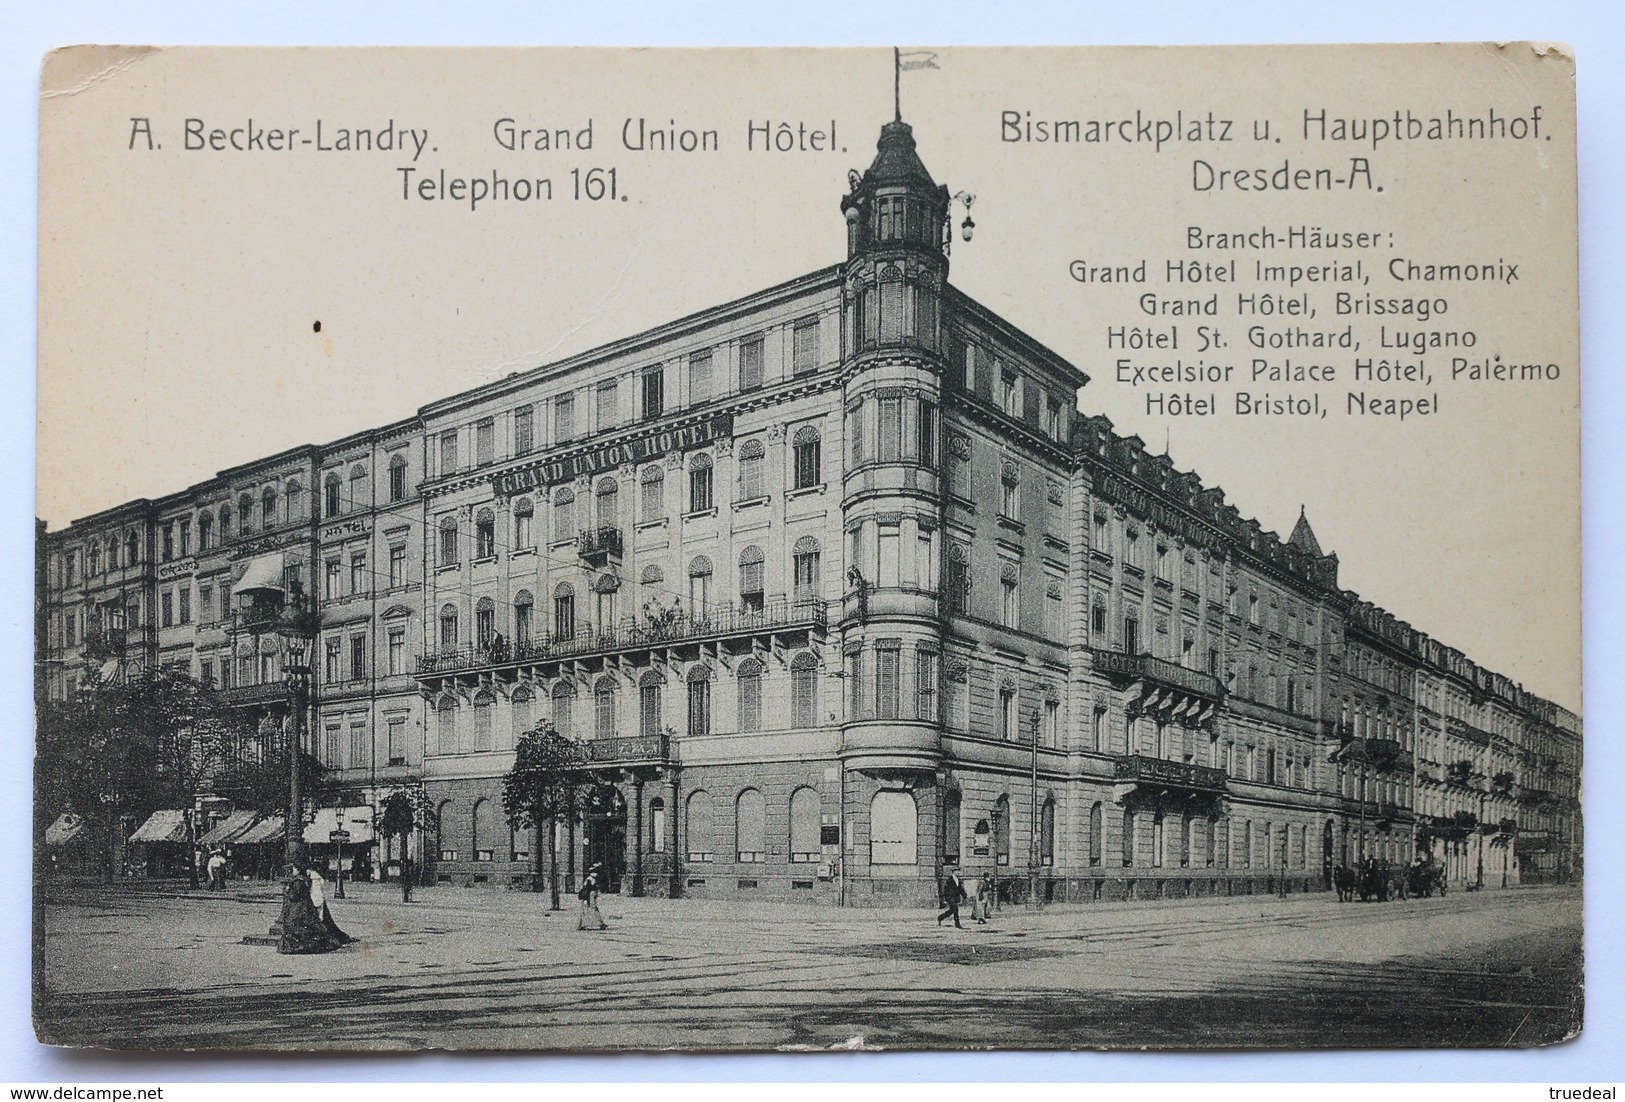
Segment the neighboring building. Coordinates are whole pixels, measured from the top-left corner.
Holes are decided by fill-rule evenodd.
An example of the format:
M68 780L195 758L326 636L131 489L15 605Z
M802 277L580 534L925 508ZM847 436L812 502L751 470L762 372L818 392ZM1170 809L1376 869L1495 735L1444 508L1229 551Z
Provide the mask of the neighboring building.
M1284 541L1106 420L1076 412L1086 374L947 284L949 196L920 163L908 125L885 125L876 158L845 198L847 261L602 348L434 403L406 422L244 466L162 501L135 501L46 536L49 692L66 693L116 638L130 660L181 663L280 726L287 708L277 636L247 632L230 595L279 587L318 612L310 742L347 791L315 829L365 821L392 783L421 783L441 814L425 856L441 883L528 884L538 840L505 822L500 787L518 735L544 717L585 743L592 768L614 783L560 839L568 880L598 862L617 891L875 904L930 900L944 865L1008 879L1008 894L1087 900L1321 889L1339 861L1409 862L1419 836L1461 882L1483 851L1486 884L1577 872L1579 721L1338 587L1336 556L1323 553L1305 515Z

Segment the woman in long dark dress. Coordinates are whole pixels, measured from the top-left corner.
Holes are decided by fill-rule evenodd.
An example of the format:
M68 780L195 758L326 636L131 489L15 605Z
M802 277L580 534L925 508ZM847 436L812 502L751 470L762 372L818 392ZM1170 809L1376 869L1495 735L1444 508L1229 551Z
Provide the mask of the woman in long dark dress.
M320 916L311 903L310 881L302 870L294 869L285 883L280 916L281 931L278 947L279 954L307 954L331 952L342 944L326 930Z
M309 893L311 905L324 931L339 945L344 945L356 940L338 927L332 917L326 900L325 881L317 867L313 865L308 871Z

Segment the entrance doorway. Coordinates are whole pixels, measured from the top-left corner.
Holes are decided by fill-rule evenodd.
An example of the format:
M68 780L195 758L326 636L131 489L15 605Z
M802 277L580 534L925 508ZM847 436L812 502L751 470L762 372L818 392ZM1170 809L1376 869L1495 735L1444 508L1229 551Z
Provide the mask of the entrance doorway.
M1333 880L1335 860L1334 845L1334 828L1333 821L1329 819L1324 825L1323 834L1323 885L1326 890L1330 890L1333 886Z
M602 865L600 891L614 894L621 893L626 861L627 808L624 798L615 786L601 785L591 789L585 798L583 810L583 876L596 865Z

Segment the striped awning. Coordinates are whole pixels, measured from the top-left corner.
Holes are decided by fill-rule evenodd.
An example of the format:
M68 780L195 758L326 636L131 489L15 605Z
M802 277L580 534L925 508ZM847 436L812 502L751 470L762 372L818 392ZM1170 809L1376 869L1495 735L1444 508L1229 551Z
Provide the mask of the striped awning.
M233 845L278 844L283 840L285 832L285 821L282 815L272 815L258 821L233 840Z
M177 809L161 809L153 813L128 840L133 843L182 843L187 841L187 829L184 811Z
M285 591L284 571L285 565L285 552L278 551L258 556L249 560L243 574L232 590L236 594L246 594L258 590L272 590L280 593Z
M84 829L85 821L79 816L71 812L66 812L59 816L46 830L45 841L46 846L63 846L74 840Z
M258 817L258 813L251 810L241 810L234 813L214 826L199 840L200 844L212 846L234 842L253 826Z

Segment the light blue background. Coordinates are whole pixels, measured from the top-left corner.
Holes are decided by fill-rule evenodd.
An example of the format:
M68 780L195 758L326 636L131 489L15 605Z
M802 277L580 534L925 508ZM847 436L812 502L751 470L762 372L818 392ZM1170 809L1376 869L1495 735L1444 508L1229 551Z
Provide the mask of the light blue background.
M0 678L10 705L0 739L0 862L17 900L0 921L0 1079L22 1082L301 1080L854 1080L1529 1081L1568 1085L1625 1079L1620 1040L1624 962L1617 930L1623 862L1614 819L1619 813L1621 687L1618 679L1621 541L1618 477L1622 446L1621 358L1625 351L1625 292L1621 284L1625 180L1625 37L1615 4L1349 0L1336 6L1237 0L1224 3L995 4L809 0L793 5L530 3L289 3L238 8L223 2L153 4L5 0L0 15L0 350L9 384L0 407L0 448L9 476L0 487L0 546L14 567L0 584L0 612L10 645ZM41 57L52 47L85 42L133 44L525 44L680 45L1106 44L1510 40L1564 40L1574 49L1578 64L1583 344L1586 645L1587 998L1585 1034L1578 1042L1541 1051L1221 1055L1065 1054L846 1054L807 1056L494 1057L431 1055L380 1058L121 1056L60 1052L35 1044L29 1017L28 937L32 508L37 83Z

